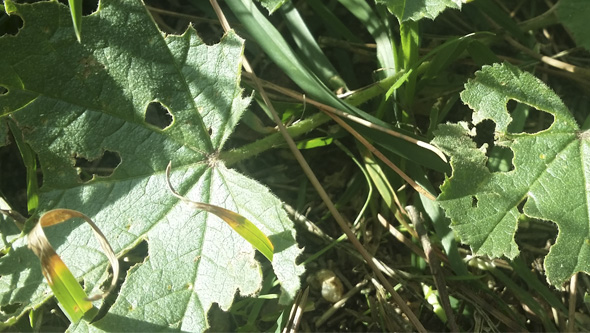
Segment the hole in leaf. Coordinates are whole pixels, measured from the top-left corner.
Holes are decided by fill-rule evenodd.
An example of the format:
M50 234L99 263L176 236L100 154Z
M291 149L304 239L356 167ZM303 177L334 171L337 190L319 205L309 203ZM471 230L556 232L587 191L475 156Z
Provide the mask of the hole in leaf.
M148 252L148 243L144 240L128 252L127 252L125 256L119 260L120 269L119 278L117 285L104 300L104 302L96 316L92 320L97 321L105 316L113 305L119 294L121 287L130 268L141 264L147 258ZM111 276L105 280L102 290L106 289L109 285ZM112 275L112 270L108 272Z
M486 166L490 172L508 172L514 170L513 160L514 156L513 152L510 148L496 145L492 147L488 150L488 160Z
M483 144L488 144L488 149L494 145L494 134L496 124L492 120L486 119L476 125L476 135L473 139L479 149Z
M0 16L0 37L7 35L16 35L23 26L23 21L21 17L17 15L8 15L3 12Z
M151 102L147 107L145 115L145 119L146 123L150 124L157 127L162 130L166 128L172 124L173 118L168 109L159 102Z
M235 323L231 316L231 310L227 311L222 310L217 303L213 303L209 309L208 316L211 327L215 327L215 331L224 331L226 332L237 331Z
M84 2L83 0L82 14L83 16L87 16L92 14L97 11L99 1L97 0L85 0Z
M0 138L0 146L3 142L7 145L0 147L0 187L3 197L12 208L14 210L21 212L27 212L27 172L20 152L12 136L12 134L5 138ZM39 176L41 168L36 168Z
M478 204L478 198L477 200L476 196L472 196L472 208L476 208Z
M89 160L80 156L75 157L75 166L78 170L79 177L82 182L87 182L91 180L96 176L101 177L107 177L112 175L116 167L121 163L121 159L119 153L110 151L105 151L99 159Z
M523 200L518 204L517 208L520 214L524 214L523 208L526 202L526 200L527 199Z
M550 127L554 120L554 118L552 114L539 110L530 106L529 105L512 100L507 103L507 109L511 114L512 120L508 127L508 132L513 133L520 133L524 132L532 134L542 131Z
M507 103L506 107L508 112L512 114L516 108L519 103L517 101L510 99Z
M516 242L520 246L525 245L530 248L535 248L539 250L539 253L547 253L550 248L555 242L557 237L558 231L557 225L550 221L531 218L521 215L518 222L518 228L515 237ZM522 210L522 202L519 206L520 210ZM542 268L542 259L540 265Z
M36 162L37 166L37 182L38 188L41 188L43 184L43 175L41 166L38 155L35 155Z
M552 125L554 121L554 116L546 112L538 110L534 108L529 108L527 120L524 127L524 132L529 133L536 133L548 129Z
M212 136L213 132L212 128L210 126L208 129L208 135L211 136Z
M97 11L99 1L97 0L85 0L83 1L82 2L82 14L83 16L87 16L92 14ZM69 5L67 0L60 0L58 1L67 6L69 11Z
M0 307L0 311L1 311L6 314L12 314L14 313L21 308L22 304L23 303L11 303L13 304L8 304Z
M0 95L4 95L8 93L8 89L5 87L4 86L0 86Z

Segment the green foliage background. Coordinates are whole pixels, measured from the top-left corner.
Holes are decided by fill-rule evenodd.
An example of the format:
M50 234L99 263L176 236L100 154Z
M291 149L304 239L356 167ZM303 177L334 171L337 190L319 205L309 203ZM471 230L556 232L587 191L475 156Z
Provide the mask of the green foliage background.
M590 286L589 273L590 178L588 93L588 7L584 0L560 0L552 5L535 1L474 0L278 1L225 0L220 7L234 29L224 34L208 1L103 1L82 11L81 1L70 1L71 10L56 1L28 3L4 0L0 14L0 200L0 231L4 251L0 255L0 328L21 331L57 330L104 331L216 330L276 331L296 325L289 320L290 307L305 307L301 330L470 331L477 327L493 331L566 331L588 327L590 316L584 299ZM54 208L77 209L95 220L125 265L116 293L94 305L102 309L95 322L68 323L61 315L25 235L40 214ZM109 278L106 261L89 229L75 220L46 230L50 241L89 294L98 291ZM243 215L266 234L275 246L271 263L218 217L186 206L167 190L165 169L172 161L172 184L188 199L223 207ZM345 220L329 213L330 202L318 194L284 143L252 74L243 73L243 56L250 60L283 123ZM323 290L342 288L351 293L341 317L329 321L331 303L322 298ZM387 280L380 278L358 246L349 245L337 222L349 226ZM335 124L325 112L336 108L351 130ZM30 217L22 233L9 209ZM310 285L308 300L297 304L297 294ZM327 270L335 272L328 281L319 276ZM387 290L384 282L397 284L397 291Z

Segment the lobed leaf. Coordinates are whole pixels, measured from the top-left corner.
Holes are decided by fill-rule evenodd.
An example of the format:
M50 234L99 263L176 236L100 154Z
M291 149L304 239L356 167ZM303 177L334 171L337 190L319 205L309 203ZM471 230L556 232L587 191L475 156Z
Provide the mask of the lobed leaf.
M514 238L519 217L523 215L556 223L559 229L559 234L544 262L547 278L550 283L557 286L562 284L572 275L578 272L590 272L590 162L590 131L581 132L576 122L560 99L546 86L534 76L508 64L491 66L484 66L466 86L460 97L473 109L473 124L477 124L486 119L492 119L496 124L494 145L508 147L513 153L513 170L505 172L492 172L486 166L486 146L478 148L473 140L473 133L466 123L440 125L435 134L434 144L451 156L452 176L444 181L438 200L452 221L452 226L464 243L469 244L477 255L514 258L520 253ZM551 114L555 120L548 129L533 133L513 133L509 130L512 119L507 109L507 104L510 99Z
M243 41L231 31L216 45L206 46L191 27L181 36L162 34L140 1L113 0L100 3L98 12L82 18L85 33L81 43L77 43L68 8L56 2L18 4L6 1L12 15L20 15L25 23L17 35L0 38L0 54L0 84L9 92L0 96L0 110L11 117L22 131L26 142L38 156L43 176L43 184L39 191L39 212L59 207L81 211L97 222L118 256L147 241L148 256L128 272L117 299L105 317L84 329L148 331L168 329L202 331L207 327L207 311L214 302L228 310L238 288L243 296L258 291L262 277L259 262L255 260L253 247L216 216L187 207L167 191L165 168L171 160L176 167L169 177L174 184L181 184L179 191L194 200L224 208L242 215L268 236L275 248L272 265L283 290L281 302L288 302L299 288L299 276L304 268L294 263L301 250L296 245L292 223L282 209L280 201L262 185L226 167L218 156L250 100L242 98L239 82ZM0 314L3 323L19 316L29 307L38 305L52 296L37 267L25 265L36 260L23 242L16 241L12 252L0 259L0 305L11 310ZM78 263L70 271L82 281L87 292L99 286L105 278L105 259L83 226L56 227L46 233L64 261ZM108 154L118 156L119 163L108 176L95 175L88 181L81 180L75 165L76 159L96 160ZM172 118L169 124L152 123L145 118L150 103L160 103Z

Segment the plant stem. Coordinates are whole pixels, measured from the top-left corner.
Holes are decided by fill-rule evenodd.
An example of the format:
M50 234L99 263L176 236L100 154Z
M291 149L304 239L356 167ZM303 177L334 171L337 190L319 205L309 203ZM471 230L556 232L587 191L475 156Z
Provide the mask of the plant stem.
M252 143L241 147L221 152L219 156L228 167L240 161L257 155L269 149L285 145L285 141L280 133L276 132ZM317 113L295 124L286 129L292 138L298 137L329 121L329 117L323 113Z

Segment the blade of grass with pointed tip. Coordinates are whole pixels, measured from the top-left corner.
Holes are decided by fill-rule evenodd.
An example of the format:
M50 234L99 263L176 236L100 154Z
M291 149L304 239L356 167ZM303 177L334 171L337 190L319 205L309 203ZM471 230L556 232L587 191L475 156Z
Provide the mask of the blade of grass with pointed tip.
M78 42L81 42L82 14L82 0L68 0L74 28L75 32Z
M241 215L221 207L204 203L192 201L180 195L173 187L170 181L171 162L169 163L166 169L166 179L169 189L173 195L195 208L214 214L224 221L235 231L259 251L272 263L274 251L274 246L267 236L250 221Z

